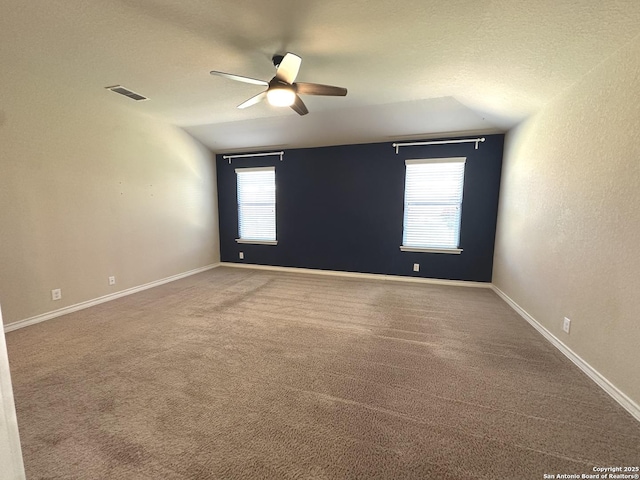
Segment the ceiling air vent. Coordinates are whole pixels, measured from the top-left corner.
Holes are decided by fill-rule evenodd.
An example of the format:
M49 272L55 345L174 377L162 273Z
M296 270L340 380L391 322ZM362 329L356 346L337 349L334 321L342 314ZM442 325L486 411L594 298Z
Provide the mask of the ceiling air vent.
M132 99L138 101L148 100L148 98L134 92L124 87L119 85L107 87L105 88L111 91L122 95Z

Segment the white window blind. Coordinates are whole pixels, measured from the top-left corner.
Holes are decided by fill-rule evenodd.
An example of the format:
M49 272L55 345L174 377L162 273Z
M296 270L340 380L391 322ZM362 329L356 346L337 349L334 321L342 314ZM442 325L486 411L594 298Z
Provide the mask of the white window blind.
M451 250L451 253L460 253L459 244L465 161L465 157L406 160L406 170L402 250L409 251L444 251Z
M238 243L255 243L276 244L276 207L275 184L275 167L260 167L256 168L236 168L239 233Z

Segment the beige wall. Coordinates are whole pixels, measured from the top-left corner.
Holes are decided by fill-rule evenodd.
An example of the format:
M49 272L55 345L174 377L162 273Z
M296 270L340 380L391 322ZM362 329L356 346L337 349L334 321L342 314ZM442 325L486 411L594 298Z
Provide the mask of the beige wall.
M218 262L219 256L215 166L214 155L183 131L137 112L141 109L130 100L97 87L84 94L49 84L45 72L40 76L8 68L0 71L0 291L0 299L6 324ZM62 288L63 300L52 302L50 290ZM117 284L109 287L108 276L116 276Z
M548 105L543 110L507 135L498 222L493 282L534 318L636 403L640 403L640 155L640 36L635 41L608 59ZM564 315L572 320L570 335L565 334L561 328Z

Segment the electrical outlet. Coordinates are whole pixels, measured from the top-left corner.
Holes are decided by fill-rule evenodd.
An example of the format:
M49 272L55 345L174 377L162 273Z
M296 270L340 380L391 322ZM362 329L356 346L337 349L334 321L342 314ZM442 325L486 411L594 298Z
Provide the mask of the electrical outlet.
M243 252L239 252L239 259L244 259L244 254Z
M413 266L413 271L415 272L419 272L420 266L418 263L414 263Z
M108 279L108 284L111 285L115 285L116 283L116 281L115 276L109 276Z
M569 318L565 317L564 316L563 324L562 328L564 332L566 332L568 335L570 332L570 327L571 321Z
M56 301L61 299L62 295L61 293L61 289L52 289L51 292L52 300Z

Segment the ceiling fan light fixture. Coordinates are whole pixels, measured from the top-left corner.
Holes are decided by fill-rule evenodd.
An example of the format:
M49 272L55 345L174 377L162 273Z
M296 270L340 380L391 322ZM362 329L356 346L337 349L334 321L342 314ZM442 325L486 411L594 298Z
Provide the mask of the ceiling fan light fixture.
M296 95L293 89L285 87L280 87L278 88L270 88L267 92L267 99L270 105L280 107L288 107L294 104Z

